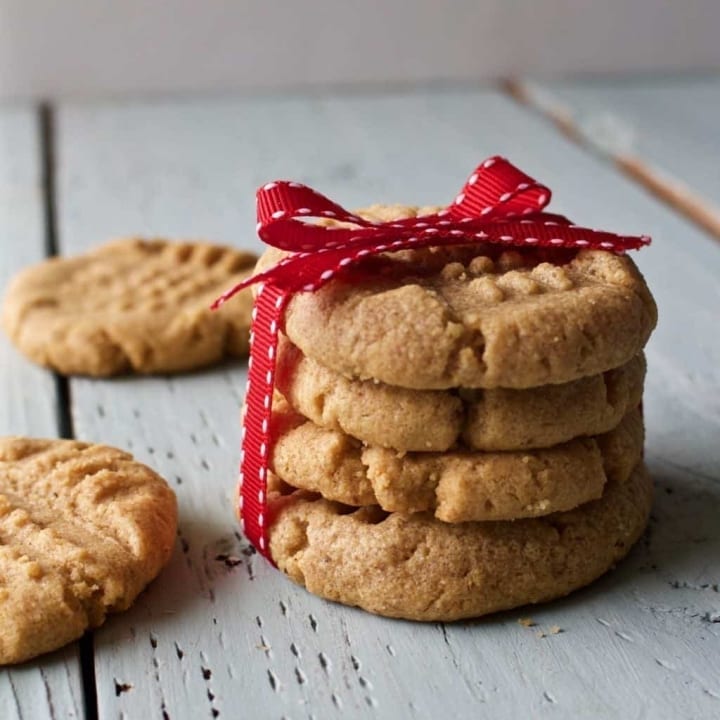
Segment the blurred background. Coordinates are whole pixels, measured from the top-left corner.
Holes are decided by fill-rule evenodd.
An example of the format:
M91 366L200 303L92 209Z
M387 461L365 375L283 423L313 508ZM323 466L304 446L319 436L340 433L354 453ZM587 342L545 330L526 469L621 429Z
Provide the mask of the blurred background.
M53 98L297 88L494 80L516 76L571 77L580 75L707 70L720 68L720 2L716 0L450 0L365 0L361 3L333 0L0 0L0 98Z

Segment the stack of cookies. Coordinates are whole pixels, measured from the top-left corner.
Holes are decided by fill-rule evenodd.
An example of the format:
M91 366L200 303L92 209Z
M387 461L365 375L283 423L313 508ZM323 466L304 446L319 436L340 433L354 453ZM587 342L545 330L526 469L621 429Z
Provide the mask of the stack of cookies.
M600 251L497 250L482 246L403 251L375 259L315 292L298 294L288 304L278 357L272 450L270 552L280 569L318 595L388 616L422 620L459 619L559 597L594 580L628 552L646 526L653 488L642 464L643 424L640 409L645 369L642 350L656 322L656 305L632 259ZM415 216L419 210L377 206L362 214L373 221ZM259 270L277 262L282 253L272 249L260 261Z

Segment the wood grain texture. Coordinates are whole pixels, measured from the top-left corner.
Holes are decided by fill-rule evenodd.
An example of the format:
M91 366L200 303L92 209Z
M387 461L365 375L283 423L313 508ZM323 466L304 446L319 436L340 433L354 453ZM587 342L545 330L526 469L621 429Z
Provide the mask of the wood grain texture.
M717 129L720 124L720 79L715 74L703 77L597 80L590 82L539 82L525 81L519 84L525 99L540 110L572 127L579 140L614 159L629 173L685 212L716 235L720 236L720 174L716 160L720 152L720 138Z
M46 255L41 173L40 132L37 113L29 107L1 107L0 112L0 290L3 294L11 276L26 265L39 261ZM4 720L33 720L37 718L84 718L80 668L77 644L34 662L8 669L0 669L0 717ZM12 347L4 334L0 332L0 435L28 435L54 438L58 433L58 399L55 381L52 374L29 363Z
M94 635L100 718L170 717L327 718L346 711L352 717L406 718L467 717L484 707L489 717L663 717L712 718L720 711L720 591L720 471L718 461L720 346L716 333L720 250L701 232L609 167L561 138L553 128L507 98L490 92L431 92L408 94L62 106L58 119L59 241L64 252L78 252L114 234L132 232L205 236L253 248L253 191L259 183L279 176L306 181L350 207L377 201L441 202L450 198L479 159L499 151L555 189L553 208L587 224L654 234L656 244L636 257L658 298L662 321L647 350L650 368L646 404L649 466L659 485L650 532L616 572L564 601L500 615L476 623L421 625L383 619L319 600L292 585L249 550L238 534L232 508L239 440L238 415L245 373L243 364L181 377L72 382L73 417L78 436L130 449L168 478L180 497L180 530L173 562L130 612L112 619ZM528 628L516 622L529 614L538 625Z

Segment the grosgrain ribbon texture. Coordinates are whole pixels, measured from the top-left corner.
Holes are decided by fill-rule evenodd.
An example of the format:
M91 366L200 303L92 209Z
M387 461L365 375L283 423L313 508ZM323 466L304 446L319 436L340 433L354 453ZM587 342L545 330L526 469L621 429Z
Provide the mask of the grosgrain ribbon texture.
M238 500L240 521L247 539L271 562L268 535L267 473L271 444L270 427L278 335L285 307L295 292L314 292L345 269L368 256L403 249L445 245L478 244L497 244L510 247L551 247L573 249L597 249L620 253L650 244L648 236L627 236L575 226L564 216L543 212L551 197L551 191L525 174L502 157L491 157L478 166L451 204L436 214L381 223L367 221L303 184L287 181L272 181L257 190L257 233L263 242L291 253L271 268L236 285L214 303L216 308L244 288L258 283L251 328L245 415L243 422ZM330 219L347 224L341 227L317 224L316 219Z

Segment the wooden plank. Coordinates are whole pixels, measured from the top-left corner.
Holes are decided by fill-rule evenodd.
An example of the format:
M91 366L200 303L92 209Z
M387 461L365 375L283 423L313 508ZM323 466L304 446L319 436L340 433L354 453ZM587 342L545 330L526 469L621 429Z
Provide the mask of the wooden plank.
M556 208L587 224L655 234L655 245L637 257L659 300L662 321L648 349L651 370L646 405L648 432L647 461L660 486L651 532L618 571L565 601L465 624L421 625L387 620L319 600L297 588L248 551L238 536L232 510L238 437L237 416L244 383L244 365L169 379L77 380L72 385L74 419L79 436L127 446L169 478L178 492L181 514L178 548L168 569L130 613L112 620L96 634L96 667L101 718L165 712L174 720L212 715L259 717L327 717L341 709L359 717L414 718L471 716L482 703L493 717L712 717L720 709L718 604L720 483L715 447L720 421L717 399L720 346L715 332L720 250L701 232L613 170L560 137L551 127L508 99L492 92L428 92L411 94L65 106L59 114L59 236L65 252L83 250L111 234L133 232L207 236L253 248L253 189L268 178L289 177L308 182L351 207L375 201L439 202L450 198L478 160L503 152L556 190ZM527 629L516 622L530 611L539 628ZM561 626L561 634L538 638L534 630ZM241 561L230 568L218 557L229 554Z
M720 138L717 131L720 121L720 79L715 74L702 77L580 81L524 82L517 86L527 101L569 126L582 141L616 160L625 170L720 237L720 174L716 160L720 152Z
M4 107L0 108L0 277L0 288L4 291L11 276L24 266L41 260L46 255L39 139L40 135L37 113L29 107ZM65 649L19 667L0 670L0 715L3 719L84 718L79 656L76 644ZM54 438L58 433L58 395L53 374L31 364L12 348L5 335L0 332L0 435L30 435Z

